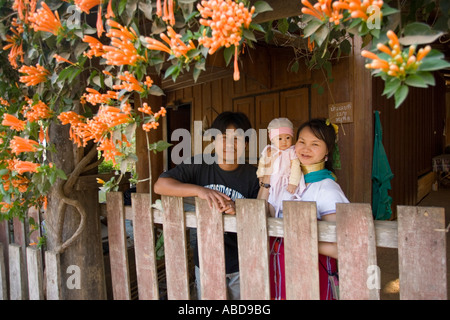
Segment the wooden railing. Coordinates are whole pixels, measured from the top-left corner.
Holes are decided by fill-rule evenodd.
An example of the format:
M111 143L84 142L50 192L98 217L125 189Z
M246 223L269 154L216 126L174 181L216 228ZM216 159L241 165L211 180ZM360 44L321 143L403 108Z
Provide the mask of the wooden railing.
M139 299L159 299L158 274L155 250L155 224L162 225L164 234L165 270L168 299L191 299L190 289L187 228L197 228L202 299L226 299L224 244L223 232L236 232L238 239L241 299L270 299L269 270L269 236L284 237L285 246L286 294L288 299L319 299L318 241L336 242L338 247L340 299L380 299L380 277L376 253L377 247L398 248L399 264L400 299L447 299L447 281L445 213L443 208L398 206L398 221L373 221L370 204L337 204L337 223L317 221L315 202L284 202L284 219L266 217L265 201L249 199L236 200L236 216L223 215L209 208L205 201L195 198L195 212L184 211L183 198L173 197L162 197L163 210L151 209L149 194L132 194L132 207L124 207L122 192L107 194L107 205L108 233L113 299L131 299L130 275L125 228L125 219L133 220L135 260ZM0 299L43 299L42 288L43 284L41 252L24 244L10 243L6 240L4 223L0 224L3 235L0 239ZM47 299L60 299L60 283L59 256L45 251Z

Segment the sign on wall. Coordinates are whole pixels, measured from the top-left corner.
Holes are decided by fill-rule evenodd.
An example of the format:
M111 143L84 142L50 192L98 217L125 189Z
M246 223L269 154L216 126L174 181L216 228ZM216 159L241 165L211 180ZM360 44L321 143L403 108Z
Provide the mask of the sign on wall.
M329 105L329 119L334 123L352 123L353 121L353 107L351 102L347 102L345 103L333 104Z

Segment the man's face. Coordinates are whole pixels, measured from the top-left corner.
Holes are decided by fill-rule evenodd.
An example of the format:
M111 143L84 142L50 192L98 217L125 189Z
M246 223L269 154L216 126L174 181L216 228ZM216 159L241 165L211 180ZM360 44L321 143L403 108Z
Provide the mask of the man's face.
M231 124L226 130L226 134L218 134L215 139L215 150L217 155L217 159L219 164L237 164L240 157L245 157L245 150L246 146L245 139L244 135L242 134L242 130L238 130ZM241 160L239 163L243 163Z

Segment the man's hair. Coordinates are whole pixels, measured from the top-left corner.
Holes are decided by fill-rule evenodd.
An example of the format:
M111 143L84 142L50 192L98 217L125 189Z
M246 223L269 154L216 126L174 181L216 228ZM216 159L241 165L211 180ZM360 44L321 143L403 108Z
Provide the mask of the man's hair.
M225 134L228 127L232 125L237 129L242 129L244 132L253 127L252 126L249 119L244 113L240 112L235 112L227 111L219 114L212 123L211 128L218 129L221 133Z

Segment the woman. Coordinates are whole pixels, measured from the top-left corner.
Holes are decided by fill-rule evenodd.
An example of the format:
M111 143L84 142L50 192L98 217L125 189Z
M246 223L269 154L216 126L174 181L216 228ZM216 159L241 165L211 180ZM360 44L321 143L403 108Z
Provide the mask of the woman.
M300 161L306 185L306 189L297 197L301 201L314 201L317 205L317 216L319 220L328 221L336 221L336 203L349 203L347 199L339 185L335 182L336 178L333 172L333 155L335 148L337 134L333 125L324 119L313 119L300 126L297 132L297 142L295 146L295 152ZM337 255L337 247L336 243L319 242L319 265L320 297L322 300L337 299L336 293L333 293L337 279L337 267L336 263ZM271 253L271 282L272 291L278 294L271 297L277 299L285 299L284 254L284 247L281 242ZM259 198L264 198L261 194Z

